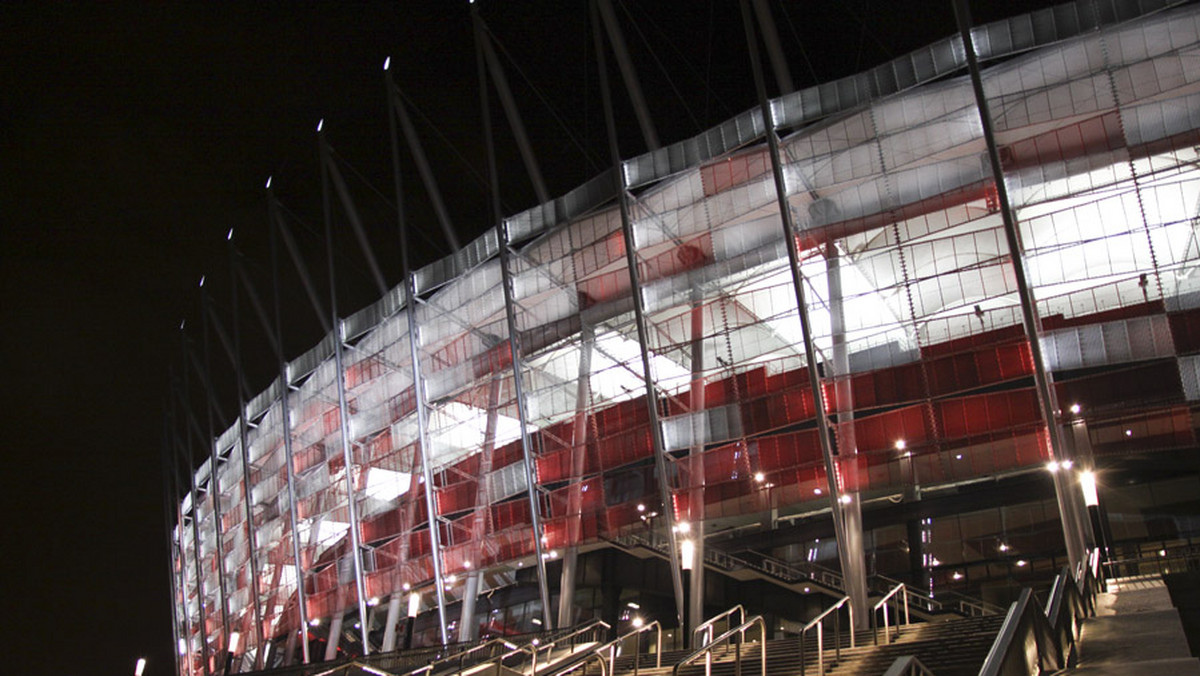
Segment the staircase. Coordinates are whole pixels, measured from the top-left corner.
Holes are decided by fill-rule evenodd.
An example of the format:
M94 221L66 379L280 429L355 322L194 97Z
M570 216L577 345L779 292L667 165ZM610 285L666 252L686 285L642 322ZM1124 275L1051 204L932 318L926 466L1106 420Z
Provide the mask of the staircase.
M843 637L840 662L834 663L835 647L831 638L827 637L825 648L826 676L835 676L855 674L882 675L898 657L914 655L936 676L976 676L1005 618L998 615L905 625L899 637L887 644L881 631L879 637L880 645L874 645L871 631L855 633L856 648L849 648L849 635ZM807 638L802 658L799 639L791 637L767 641L767 673L773 676L818 676L815 638ZM663 652L661 668L655 668L654 655L638 655L638 676L667 676L688 652L684 651ZM736 672L736 647L722 646L714 650L711 671L714 676L733 676ZM741 674L757 674L762 646L758 641L741 646ZM618 657L612 676L631 676L634 672L634 656ZM680 676L697 676L705 673L705 664L702 660L680 669ZM600 673L594 666L590 673Z

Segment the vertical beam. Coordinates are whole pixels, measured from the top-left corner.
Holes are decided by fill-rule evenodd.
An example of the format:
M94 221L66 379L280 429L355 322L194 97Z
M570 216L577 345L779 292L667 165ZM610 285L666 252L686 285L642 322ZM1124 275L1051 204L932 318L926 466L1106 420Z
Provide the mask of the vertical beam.
M965 52L982 129L986 144L1004 227L1005 238L1016 281L1024 329L1034 364L1034 376L1040 408L1049 439L1051 462L1065 459L1058 420L1056 398L1050 384L1040 342L1040 325L1024 262L1019 230L1009 201L989 107L971 34L971 16L967 0L954 0L954 11L959 32ZM1086 558L1086 550L1073 501L1067 493L1070 489L1065 472L1053 472L1053 478L1068 556L1073 570Z
M412 380L415 395L418 430L418 442L429 528L440 641L445 646L448 642L445 590L442 573L442 566L436 504L433 492L433 480L428 429L428 408L421 373L419 355L419 331L415 310L417 299L415 281L410 264L407 231L399 160L397 131L395 125L396 115L389 115L389 124L394 186L397 211L398 232L401 246L401 259L406 295L405 310L408 327ZM407 619L405 648L409 647L414 618ZM393 602L401 590L392 589ZM390 90L392 88L390 76L384 76ZM393 613L389 604L389 624ZM389 95L389 105L393 101Z
M849 551L848 540L837 478L837 468L833 453L833 442L830 434L827 408L819 378L817 358L806 301L796 234L783 173L778 140L766 93L757 37L747 0L740 0L741 8L761 116L768 147L773 177L788 256L789 267L801 327L811 393L813 397L818 438L825 466L830 505L844 578L855 568L849 562L853 553ZM855 607L853 597L850 604L856 618L868 618L868 609L863 605Z
M843 460L843 471L857 472L855 457L858 453L855 434L853 394L850 377L849 351L846 339L845 308L841 274L842 263L836 244L830 241L825 248L832 341L832 368L827 377L833 377L836 397L838 457ZM846 591L854 608L866 608L868 599L861 507L857 490L842 490L839 497L843 513L846 556L842 561ZM870 621L865 613L857 613L855 617L860 628L866 629Z
M461 609L458 627L458 642L465 642L475 640L477 625L474 621L475 610L481 575L481 571L477 569L470 572L466 577L461 605Z
M704 443L698 442L689 451L689 464L692 485L689 492L689 504L690 539L694 542L688 593L688 614L685 638L691 637L695 628L705 621L704 606L705 570L703 565L705 544L705 496ZM705 400L704 314L705 308L702 286L696 281L691 290L690 333L691 369L690 406L693 416L693 433L697 439L703 438L698 427L703 424L703 413L706 407Z
M636 70L633 66L624 37L612 7L611 0L596 0L601 20L607 34L634 110L643 138L649 151L657 150L661 145L648 109Z
M532 444L528 431L528 412L524 395L522 377L522 364L519 335L516 323L512 273L510 267L511 253L502 221L496 225L500 242L500 262L513 376L515 400L518 412L524 474L527 484L527 492L531 510L531 517L539 594L542 606L543 623L546 629L554 629L550 606L550 598L542 539L543 533L538 485L536 479ZM498 204L498 196L493 199Z
M323 207L328 270L330 289L330 321L334 328L335 379L339 414L339 429L343 456L345 483L350 524L348 528L351 542L360 631L364 655L370 655L369 631L367 611L358 507L354 487L353 457L349 432L350 419L345 388L345 370L343 354L343 327L337 313L337 301L331 207L327 166L327 157L323 157L322 166ZM328 154L328 149L319 125L318 132L318 145L323 156ZM340 624L344 610L339 609L331 627L331 643L333 626Z
M681 565L667 460L659 419L657 394L655 389L648 350L648 336L640 278L635 251L635 244L627 199L627 190L621 161L611 95L599 26L596 20L596 5L593 1L593 36L597 59L615 192L618 196L618 204L622 227L623 240L631 284L637 334L642 362L642 373L661 502L667 534L669 558L678 627L684 627L684 594Z
M238 315L238 280L240 267L236 248L232 241L233 230L231 228L228 236L231 264L231 299L233 350L237 357L234 361L237 389L239 442L242 462L242 479L247 545L251 581L249 593L251 597L253 618L255 623L254 637L256 641L254 666L255 670L261 670L264 642L261 608L260 575L257 558L258 551L256 533L253 522L252 493L251 489L245 400L246 392L240 385L245 382L240 357L240 323Z
M594 346L594 328L581 318L580 335L580 354L577 383L575 416L573 420L572 433L570 488L568 494L568 545L564 553L560 583L560 597L557 627L567 627L572 625L574 617L574 601L578 563L578 544L582 539L582 504L581 479L585 466L588 423L588 406L591 400L590 380L592 355Z
M210 454L209 495L212 503L218 562L219 586L221 598L222 628L222 650L228 652L229 640L229 615L222 527L222 516L220 506L220 498L221 494L219 478L220 458L216 442L215 425L212 406L208 406L206 442L211 446ZM202 343L203 357L203 384L210 399L216 398L211 378L209 339L209 311L207 295L202 279L201 286L201 294L203 337Z
M281 385L281 424L285 455L289 512L288 516L291 535L293 563L295 568L296 599L298 608L299 634L303 664L312 663L308 635L308 622L307 595L305 590L304 571L297 517L297 497L295 487L295 468L292 441L290 400L291 384L284 355L281 313L281 286L279 277L278 250L276 231L280 220L269 179L267 184L273 300L275 343L278 347L277 358ZM292 658L290 649L285 657L285 664L289 664Z
M539 596L542 607L543 627L548 630L554 627L550 609L550 599L542 540L541 510L531 441L528 432L528 414L523 390L521 354L516 319L509 243L501 212L499 192L499 176L496 163L494 138L489 105L487 72L483 68L485 60L490 67L494 82L521 148L523 156L530 155L526 161L532 176L536 171L536 163L532 163L532 154L527 141L522 141L524 131L515 112L503 73L495 58L483 23L476 8L472 5L472 18L476 29L477 59L480 82L480 98L487 155L492 217L495 224L500 251L499 255L514 388L514 396L517 409L526 489L531 511L531 523ZM537 192L542 203L550 201L543 184ZM541 184L540 173L536 178L535 186Z
M199 634L205 676L211 676L210 658L207 634L207 619L208 611L205 603L203 566L201 565L198 508L198 492L191 435L185 434L186 467L190 482L190 489L192 515L193 556L196 573L196 583L200 629ZM189 378L187 377L189 356L187 348L186 335L181 328L181 345L184 361L180 404L185 413L185 417L190 416ZM190 636L189 638L189 655L190 653Z
M167 419L167 435L164 461L169 472L167 492L168 506L167 518L168 538L172 548L172 575L173 585L177 585L173 597L183 615L184 627L184 638L176 637L176 646L172 646L176 657L177 667L176 672L182 674L183 670L180 661L186 660L188 676L194 675L194 662L191 655L191 641L193 630L187 599L186 555L183 543L184 520L179 493L178 439L176 405L176 380L172 376L168 396ZM182 655L177 648L183 639L186 650ZM179 572L177 581L174 568L177 561L179 566ZM172 515L177 529L171 530Z
M433 561L435 592L439 626L439 634L442 646L449 642L446 615L446 605L436 501L433 490L434 479L431 461L428 424L428 403L425 397L425 390L421 374L419 358L419 327L416 322L415 304L416 300L415 277L410 271L406 281L406 310L409 322L409 336L418 421L418 431L424 489L431 543L431 556ZM409 618L409 627L413 622L413 618Z

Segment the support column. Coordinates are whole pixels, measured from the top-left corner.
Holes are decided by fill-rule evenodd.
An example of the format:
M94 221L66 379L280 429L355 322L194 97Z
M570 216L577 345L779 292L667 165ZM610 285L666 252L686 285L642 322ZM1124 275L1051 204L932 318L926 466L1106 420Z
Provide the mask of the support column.
M340 609L336 609L331 619L324 658L324 661L331 661L337 658L337 652L339 645L342 632L341 629L343 623L344 611Z
M836 396L838 458L843 473L839 501L842 505L845 543L842 565L847 594L854 608L867 608L868 596L861 507L857 490L857 453L853 395L850 376L849 351L846 339L845 308L841 276L842 261L835 243L829 241L825 248L827 276L832 335L832 372L826 376L833 378ZM866 613L855 613L857 628L864 629L870 624ZM847 477L851 487L846 489Z
M349 434L349 413L345 387L345 368L343 356L343 326L337 313L336 283L328 173L328 148L319 124L318 129L318 144L322 157L322 184L325 233L330 291L330 320L333 327L335 370L335 378L339 416L339 435L341 441L348 512L352 563L355 580L359 622L364 655L370 655L370 648L360 528L357 503L354 486L354 462ZM333 623L340 628L344 609L338 607Z
M693 630L705 621L704 606L705 575L704 560L705 536L705 494L704 445L701 441L692 446L689 452L689 459L691 483L688 502L689 510L689 532L684 535L692 541L692 557L690 575L688 582L688 613L685 638L691 637ZM694 439L704 439L708 437L703 428L706 424L705 412L705 358L703 346L704 334L704 301L702 287L697 282L691 289L690 333L691 374L690 395ZM686 566L690 563L685 560L682 565Z
M477 49L477 64L480 81L480 96L487 155L490 196L499 249L499 255L513 378L514 396L518 414L523 466L531 512L531 522L539 596L542 606L543 627L548 630L554 628L550 605L550 597L542 542L543 532L532 446L528 432L528 415L523 389L521 352L516 321L512 273L510 266L511 251L501 212L499 193L499 177L496 161L485 66L485 62L490 66L494 81L540 202L548 202L549 198L502 71L492 51L490 42L476 8L472 6L471 14L474 26Z
M959 32L966 55L972 84L1004 226L1005 238L1014 274L1021 308L1024 331L1030 347L1034 368L1034 377L1043 420L1049 439L1050 461L1056 463L1064 459L1062 442L1058 423L1057 404L1049 379L1040 343L1040 323L1025 267L1019 230L1009 201L997 144L993 130L990 112L971 34L971 16L967 0L954 0L954 9ZM1086 558L1085 544L1068 493L1069 487L1062 472L1052 472L1068 557L1073 570Z
M402 601L399 590L394 590L388 604L387 612L385 622L385 631L381 648L381 652L392 652L395 648L398 622L400 618L400 613Z
M458 626L458 643L475 640L478 626L474 619L481 574L481 570L474 570L466 576Z
M312 663L308 636L308 614L303 562L298 527L294 456L292 443L290 399L291 385L287 364L284 357L281 315L281 291L279 278L278 249L276 238L276 228L279 218L276 202L267 179L269 228L273 293L274 330L276 340L279 376L282 387L280 397L282 434L284 445L287 485L289 526L291 534L293 563L295 570L296 598L298 613L299 629L291 635L299 637L303 664ZM290 636L284 664L291 665L294 646Z
M554 628L550 607L550 598L542 539L543 533L539 495L531 441L528 434L527 413L523 389L519 335L516 322L512 275L509 267L511 255L502 221L497 227L500 252L500 263L513 375L514 392L519 420L520 438L523 452L522 460L531 512L531 526L533 532L537 579L544 626L548 630Z
M425 499L430 534L436 605L438 616L440 642L445 646L448 642L445 590L443 576L439 529L433 483L434 478L429 454L428 409L420 366L418 345L420 341L415 309L416 297L415 277L410 271L406 277L406 310L409 326L410 355L413 371L413 385L415 393L419 443ZM409 647L414 616L410 611L405 648ZM405 267L407 270L407 257L405 253Z
M608 76L596 7L593 1L592 8L593 37L598 61L601 88L614 185L620 214L626 259L631 285L637 335L642 361L642 374L661 502L668 545L668 553L676 611L676 621L681 630L685 627L684 608L684 593L679 549L675 524L675 513L670 484L671 474L664 446L658 410L658 400L650 364L647 329L640 277L635 250L636 246L628 204L628 197L620 155Z
M590 380L592 355L594 344L594 328L589 324L581 321L580 336L580 352L576 398L576 409L572 429L571 470L570 478L571 484L568 495L568 545L564 553L560 581L560 599L558 611L557 627L562 628L572 626L574 619L574 601L578 562L578 544L582 539L582 504L581 479L585 466L588 424L588 408L591 398Z
M830 505L844 579L856 568L850 562L854 554L849 550L843 506L840 500L836 466L825 401L819 378L817 358L805 296L804 281L800 269L800 258L793 220L784 179L777 136L766 93L757 39L747 0L741 0L741 6L764 132L767 141L772 171L788 257L788 261L801 329L811 393L813 397L818 438L825 466ZM870 613L864 604L856 607L851 597L851 606L857 621L865 621ZM847 582L847 588L860 584L865 588L865 579L861 581Z
M204 674L208 676L212 674L207 634L208 612L205 602L203 566L201 564L199 530L198 489L191 436L184 432L186 459L190 486L193 550L193 560L196 571L196 582L198 609L200 626L198 632L200 640ZM188 353L185 333L181 333L181 346L183 350L182 398L180 402L186 420L192 421L190 407L188 368ZM191 649L189 636L189 655Z
M231 263L231 303L234 363L238 406L238 439L242 464L242 483L245 522L250 580L249 594L251 598L255 646L254 669L261 671L264 645L263 624L261 606L260 576L257 558L257 539L253 521L252 490L251 492L245 397L242 387L244 376L241 364L240 345L240 323L238 315L238 272L239 268L237 252L232 242L233 230L230 228L228 238Z
M215 426L213 412L213 401L215 394L212 387L208 335L208 303L203 276L200 283L202 308L204 380L203 385L210 401L207 410L207 443L211 446L208 496L212 503L214 530L216 540L215 549L217 558L222 624L222 652L228 652L230 634L228 600L222 526L222 514L220 504L220 484L219 479L220 457L216 442ZM222 673L228 673L222 668Z

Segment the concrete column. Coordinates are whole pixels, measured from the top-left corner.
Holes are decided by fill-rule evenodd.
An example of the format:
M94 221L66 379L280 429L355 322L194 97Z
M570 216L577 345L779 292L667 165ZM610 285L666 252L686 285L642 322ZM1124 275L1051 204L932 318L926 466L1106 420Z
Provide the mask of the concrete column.
M574 604L578 559L578 544L582 539L582 506L581 477L584 472L587 436L587 408L590 398L591 361L594 344L594 329L584 322L580 331L580 357L577 383L576 408L572 432L571 469L571 488L568 494L568 545L564 553L561 576L557 628L571 627L574 619Z
M331 618L324 660L329 661L336 659L341 635L341 629L343 621L343 613L340 609Z
M690 532L681 534L693 542L694 552L688 584L688 611L686 621L687 636L704 621L704 512L705 498L704 443L696 443L690 450L690 464L691 486L688 499ZM690 341L691 367L690 403L693 414L693 433L698 440L707 437L703 415L705 407L704 352L703 348L704 326L704 309L702 289L694 284L691 291Z
M458 642L472 641L476 638L478 626L474 619L481 574L480 570L475 570L466 576L461 607L461 612L458 627Z
M856 472L855 458L857 452L854 418L853 394L850 377L849 352L846 340L845 309L841 278L841 260L836 245L830 242L825 248L829 305L832 333L832 376L835 388L837 421L835 434L843 481L847 479L846 472ZM847 593L855 609L866 608L868 596L862 526L862 515L858 492L852 489L857 486L857 476L849 476L853 487L839 491L844 525L842 536L846 542L839 541L839 552ZM868 613L855 613L856 629L866 629L869 625Z
M399 591L397 589L392 595L389 601L385 623L385 631L381 648L381 652L389 652L396 649L397 628L400 617L402 601Z

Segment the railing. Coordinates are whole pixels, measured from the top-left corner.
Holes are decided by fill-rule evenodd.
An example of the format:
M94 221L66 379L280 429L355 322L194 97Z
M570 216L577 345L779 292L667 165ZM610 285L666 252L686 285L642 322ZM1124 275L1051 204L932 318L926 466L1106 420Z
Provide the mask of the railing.
M1138 556L1103 561L1104 577L1110 578L1152 576L1158 576L1172 572L1200 570L1200 547L1189 546L1161 547L1152 553L1138 552Z
M705 676L711 676L711 655L714 648L728 642L735 637L735 676L741 676L741 662L742 646L745 642L745 632L756 624L760 631L760 676L766 676L767 672L766 647L766 634L765 623L761 615L757 615L750 618L738 626L728 630L703 647L694 651L683 658L672 670L672 676L678 676L682 668L703 656L707 656L706 661Z
M947 597L942 599L942 605L950 604L959 614L969 617L977 617L1002 614L1006 613L1007 609L992 603L953 591L947 591L942 593Z
M1044 614L1037 611L1031 589L1026 588L1011 606L999 633L988 654L980 671L980 676L999 676L1003 674L1028 674L1053 672L1065 667L1058 641ZM1031 653L1026 647L1036 644L1036 651Z
M692 635L692 647L702 647L712 640L713 628L715 624L722 620L730 617L735 613L739 615L738 624L744 624L746 615L744 608L740 603L707 620L694 629ZM696 643L696 637L703 632L705 635L704 641L699 644ZM733 626L731 620L729 626Z
M504 639L492 639L468 649L435 660L427 664L408 672L408 676L420 676L424 674L430 674L443 665L457 662L457 670L462 671L464 667L469 666L468 659L475 659L470 656L481 652L500 648L505 649L498 655L492 655L482 658L485 662L506 655L510 655L520 650L518 646Z
M904 611L904 625L910 624L907 586L900 582L886 594L872 609L872 628L874 645L878 645L878 628L877 615L882 608L883 622L885 633L885 643L889 643L893 640L890 635L889 606L896 609L896 632L895 637L899 637L900 631L899 605ZM898 602L897 597L901 598Z
M898 657L892 664L884 674L884 676L934 676L933 672L928 669L916 656L911 655Z
M906 587L905 603L906 607L911 603L916 603L927 612L941 612L945 609L943 603L929 595L920 591L915 588ZM881 591L885 592L900 585L905 585L900 581L881 575L875 574L873 579L883 582L885 586Z
M596 658L599 662L602 676L608 676L615 673L616 656L617 648L631 637L637 637L633 653L633 675L637 676L639 672L642 634L652 629L656 632L655 668L660 669L662 665L662 631L661 624L655 620L594 649L579 665L574 665L573 670L583 666L586 674L586 665Z
M495 666L495 673L499 674L505 667L504 661L520 653L529 654L530 664L529 674L533 675L537 673L539 656L544 652L548 655L556 648L561 647L566 644L574 648L579 638L590 633L594 634L600 630L607 632L612 628L603 620L592 620L591 622L566 632L550 640L544 642L536 638L526 645L518 646L505 642L505 647L510 648L508 652L483 660L472 666L479 668L479 673L486 673L485 666L489 664Z
M835 650L835 664L841 660L841 625L839 609L845 606L849 614L848 623L850 630L850 647L855 648L855 642L853 616L853 607L848 596L844 596L803 627L799 633L800 637L800 650L801 676L805 676L806 665L805 646L805 639L808 632L815 627L817 652L818 674L824 674L824 620L832 614L834 618L835 628L834 646Z

